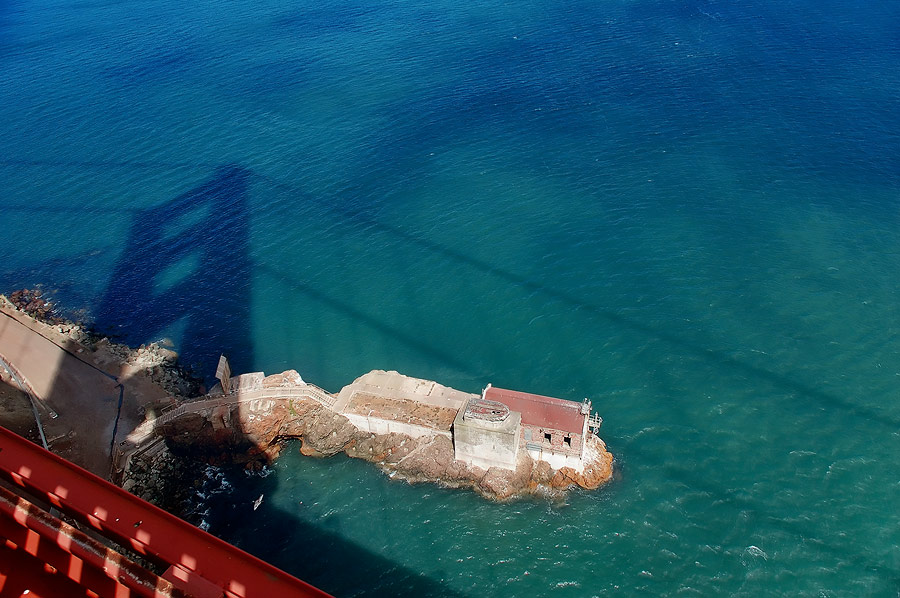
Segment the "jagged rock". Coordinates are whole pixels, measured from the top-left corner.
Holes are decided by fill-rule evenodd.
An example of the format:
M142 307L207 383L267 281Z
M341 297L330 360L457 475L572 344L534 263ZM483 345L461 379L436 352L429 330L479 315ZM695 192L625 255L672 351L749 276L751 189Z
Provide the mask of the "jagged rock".
M321 408L320 413L305 428L302 435L304 446L308 444L320 454L326 456L330 456L341 452L353 441L358 439L359 433L346 417Z
M413 451L405 458L398 462L396 468L398 472L404 475L407 479L419 481L431 480L436 481L441 480L450 463L454 460L452 442L444 436L437 436L432 439L423 441L420 447Z
M508 470L490 467L483 478L478 482L478 489L484 494L495 497L500 500L508 499L521 490L513 483L514 472Z
M392 439L392 443L388 449L384 460L387 464L396 465L410 455L420 445L414 440L399 434L400 437Z
M533 468L533 461L527 454L520 454L517 469L514 471L492 467L486 473L479 483L479 491L499 500L506 500L523 492L523 490L530 489L530 484Z
M57 324L63 321L57 314L55 306L51 302L44 299L43 292L39 289L23 289L13 292L9 295L8 299L16 308L37 320L50 324Z
M550 464L545 461L535 461L532 473L532 481L537 485L549 484L554 474L554 471Z
M484 476L485 472L479 468L467 465L461 461L453 460L446 469L444 475L444 479L448 484L455 485L468 480L477 480Z
M373 435L365 435L359 439L344 451L350 456L361 458L375 462L380 462L384 460L389 447L389 442L390 435Z
M290 387L303 385L304 383L299 373L295 370L288 370L279 374L273 374L265 377L262 383L264 388Z
M320 452L305 439L301 437L301 446L299 450L301 454L305 456L314 457L323 457L327 456Z
M178 357L178 353L172 350L156 346L156 352L162 362L173 364L177 362Z
M207 422L205 418L198 414L190 413L167 425L166 435L176 436L177 435L198 433L206 426Z
M284 372L282 374L285 384L292 386L299 386L304 384L302 378L299 373L295 370L291 369Z

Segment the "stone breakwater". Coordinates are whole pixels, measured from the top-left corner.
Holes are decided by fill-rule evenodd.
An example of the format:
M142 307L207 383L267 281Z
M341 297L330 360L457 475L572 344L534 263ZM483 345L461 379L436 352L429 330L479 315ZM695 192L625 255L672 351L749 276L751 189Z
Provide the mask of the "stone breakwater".
M429 482L447 487L470 488L489 499L504 500L530 494L557 495L574 486L594 490L612 477L613 459L602 440L592 434L586 440L583 471L577 471L571 467L553 468L545 461L533 459L526 450L520 451L515 470L493 467L484 469L456 459L451 435L441 430L416 434L393 431L377 433L366 430L333 407L311 397L297 396L286 398L270 398L231 402L223 401L192 412L187 412L155 426L155 434L162 435L174 453L201 456L213 464L244 463L250 469L255 469L276 458L287 439L300 439L302 454L312 457L328 457L341 453L372 462L391 477L412 483ZM290 371L265 378L269 386L292 386L291 380L300 380L297 372ZM407 423L415 420L409 412L395 406L392 423L401 423L400 429L407 431L416 427ZM408 378L392 372L372 372L381 375L395 375L404 384L436 383ZM375 400L364 394L373 408L381 406L390 399ZM353 400L343 401L359 410L359 392ZM427 430L427 421L422 415L418 427ZM398 406L410 403L394 401Z

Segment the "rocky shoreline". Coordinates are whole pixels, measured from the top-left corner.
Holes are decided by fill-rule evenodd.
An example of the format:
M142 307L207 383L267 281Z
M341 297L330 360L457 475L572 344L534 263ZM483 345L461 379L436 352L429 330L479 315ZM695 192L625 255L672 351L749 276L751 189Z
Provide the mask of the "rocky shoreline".
M170 395L182 398L197 397L205 391L200 379L178 363L178 354L165 346L166 340L134 347L112 341L109 337L85 324L68 320L40 288L17 290L6 296L7 301L19 311L48 326L81 349L92 354L101 353L93 358L95 362L106 363L117 362L131 367L146 374L154 384L159 385Z
M483 469L466 465L455 459L452 442L444 436L438 436L423 442L398 434L368 436L344 450L347 455L371 461L392 478L398 478L413 483L428 482L451 488L470 488L487 499L503 501L527 495L561 496L571 488L596 489L611 478L613 459L600 438L592 437L593 451L597 456L582 474L570 468L555 470L546 462L533 460L527 453L521 453L516 471L495 468Z
M273 405L263 417L234 404L228 412L217 416L234 423L232 427L214 427L209 420L197 414L187 414L161 426L157 431L165 436L173 453L201 455L212 464L239 463L250 469L258 469L278 456L286 439L295 438L301 441L300 453L312 457L330 457L340 453L371 462L392 478L413 483L432 483L445 487L471 489L487 499L502 501L529 495L560 496L573 487L595 489L612 478L613 459L602 440L592 435L587 439L585 471L579 473L568 467L555 470L546 462L533 460L525 451L521 451L516 469L510 470L494 467L484 469L456 460L451 438L440 434L416 438L400 433L374 434L361 431L344 416L330 410L312 399L293 399ZM291 371L277 376L290 377Z

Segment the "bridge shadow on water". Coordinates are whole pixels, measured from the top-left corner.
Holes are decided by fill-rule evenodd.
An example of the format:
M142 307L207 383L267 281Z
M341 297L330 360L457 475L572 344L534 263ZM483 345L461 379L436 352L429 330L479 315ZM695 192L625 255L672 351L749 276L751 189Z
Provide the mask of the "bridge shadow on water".
M249 205L254 173L236 165L218 166L208 179L170 200L150 208L132 210L128 236L107 287L94 310L94 329L131 345L155 341L168 334L176 336L183 363L191 364L196 373L210 378L219 355L225 352L240 373L253 367L253 346L250 330L250 297L253 265L249 248ZM459 596L441 583L354 543L329 526L303 520L290 513L264 503L257 513L265 527L248 531L239 508L248 504L233 505L210 531L238 544L241 548L326 591L344 596L390 595ZM249 483L261 485L266 495L272 495L278 482L274 475L265 479L251 478ZM115 401L109 400L96 408L105 410L98 418L117 418ZM65 390L58 377L50 396ZM129 380L123 379L125 403L129 403ZM74 345L63 348L81 361ZM107 434L96 435L98 442L110 444ZM129 430L119 430L114 440L119 442ZM27 205L17 209L32 211Z
M427 236L378 219L363 208L348 207L335 197L316 197L298 187L236 165L217 167L211 179L163 204L149 209L127 210L134 214L128 241L97 311L96 326L129 342L147 342L180 320L186 322L185 357L203 367L204 375L213 368L219 353L228 353L236 371L242 371L244 357L253 355L249 335L249 300L251 275L257 271L268 271L308 298L330 305L344 316L359 320L411 348L420 351L469 374L477 374L479 369L446 352L438 351L413 336L393 328L346 301L342 301L285 272L276 265L253 260L249 252L248 194L252 186L264 184L292 201L312 203L350 227L387 236L424 252L432 253L494 279L543 297L549 302L591 314L618 327L664 343L677 350L751 378L762 380L817 407L823 406L892 430L900 426L900 420L885 413L854 403L767 368L742 361L724 351L710 349L653 326L589 302L556 287L497 266L437 242ZM181 168L204 169L206 165L133 162L36 162L0 161L4 164L58 168L129 169ZM40 214L42 207L13 205L4 209ZM177 277L175 283L157 280Z
M159 339L170 332L181 333L182 362L195 367L200 375L211 375L220 352L230 355L238 368L249 366L253 355L249 329L249 300L252 271L249 256L249 227L248 200L250 172L237 166L224 166L217 169L209 180L163 204L134 212L127 241L95 313L95 328L119 336L131 345Z
M705 347L588 302L559 289L499 267L419 234L381 221L362 210L344 207L332 198L313 197L298 188L234 165L218 167L209 179L159 206L134 211L128 239L96 311L96 328L116 333L129 343L143 343L180 329L183 358L208 377L220 352L229 355L236 371L248 371L253 365L253 346L250 333L250 285L255 269L269 269L277 274L277 267L255 261L250 254L250 192L258 183L290 196L293 201L314 202L349 226L392 237L419 251L434 253L497 281L543 297L548 302L580 310L620 328L666 343L669 347L781 389L801 403L846 415L893 432L900 422L882 412L860 406L776 372ZM367 595L365 588L379 588L378 594L455 595L439 580L428 578L342 537L339 533L263 503L261 509L267 523L264 529L244 531L239 511L218 523L227 534L235 534L245 549L304 579L340 595ZM363 321L394 340L472 375L475 368L452 355L431 349L412 336L395 329L350 302L340 302L309 283L282 273L282 279L306 297L332 305L346 317ZM685 470L672 474L716 496L728 497L733 493ZM877 571L881 577L896 579L896 569L859 557L858 565ZM811 534L802 523L779 524L773 515L772 523L801 538ZM732 497L737 509L766 509L763 505ZM274 475L263 482L266 495L274 492ZM347 574L336 580L334 573L341 570L340 562Z
M455 597L464 595L446 585L439 572L426 575L345 539L340 532L342 514L334 513L315 523L272 504L271 499L279 485L275 474L262 477L245 475L235 466L229 468L226 474L232 485L228 492L211 496L206 505L209 511L206 515L212 528L241 548L294 575L337 596L414 596ZM377 520L377 510L390 505L390 497L376 491L369 497L373 512L371 518ZM303 504L307 497L301 494L292 495L297 512L309 508ZM264 497L256 510L252 505L258 495ZM390 537L385 541L402 543L402 538ZM338 456L329 459L342 459Z
M748 377L766 382L812 407L824 407L858 419L868 421L892 432L900 426L900 420L880 411L854 403L794 379L790 376L738 359L724 351L710 349L674 334L600 306L593 304L554 286L526 277L437 242L426 236L377 219L364 210L345 207L339 202L315 198L297 188L256 173L272 186L300 201L314 202L341 220L345 225L386 235L393 241L399 240L420 251L439 255L448 261L464 265L472 271L492 278L501 284L520 288L528 293L544 298L547 302L589 314L595 319L606 321L621 329L664 343L673 350L699 358L706 362ZM318 299L323 295L312 289L302 281L292 281L293 286L299 291ZM448 364L465 367L453 358L441 356ZM336 302L338 309L349 315L354 315L352 311ZM279 273L283 280L291 280L285 274Z
M181 332L182 359L195 367L198 374L210 376L221 353L228 355L237 372L249 371L253 365L253 346L250 333L250 299L253 265L249 250L249 207L253 173L239 166L221 166L207 181L163 204L134 212L127 242L96 312L96 329L114 332L127 342L138 343L156 339L173 329ZM245 520L235 512L235 518L224 517L211 531L239 543L242 548L325 590L340 595L370 595L364 588L378 588L377 595L452 596L456 594L440 584L343 538L339 533L305 521L264 503L259 513L266 526L251 533L241 527ZM263 481L266 495L272 493L277 482L273 475ZM289 553L280 549L290 543Z

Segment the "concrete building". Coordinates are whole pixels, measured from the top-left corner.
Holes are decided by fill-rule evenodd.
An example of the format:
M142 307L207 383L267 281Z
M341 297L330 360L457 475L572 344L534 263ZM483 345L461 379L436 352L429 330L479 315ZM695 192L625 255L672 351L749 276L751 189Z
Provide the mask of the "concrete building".
M455 420L453 437L456 459L484 468L492 466L515 469L520 447L534 459L548 462L553 468L570 467L580 473L584 468L584 444L590 428L600 427L600 416L591 416L591 404L588 400L580 403L544 396L487 386L480 397L472 398L459 412Z
M520 443L521 415L513 412L504 404L477 396L470 399L457 413L453 426L453 436L455 459L486 469L496 467L512 470L516 469Z

